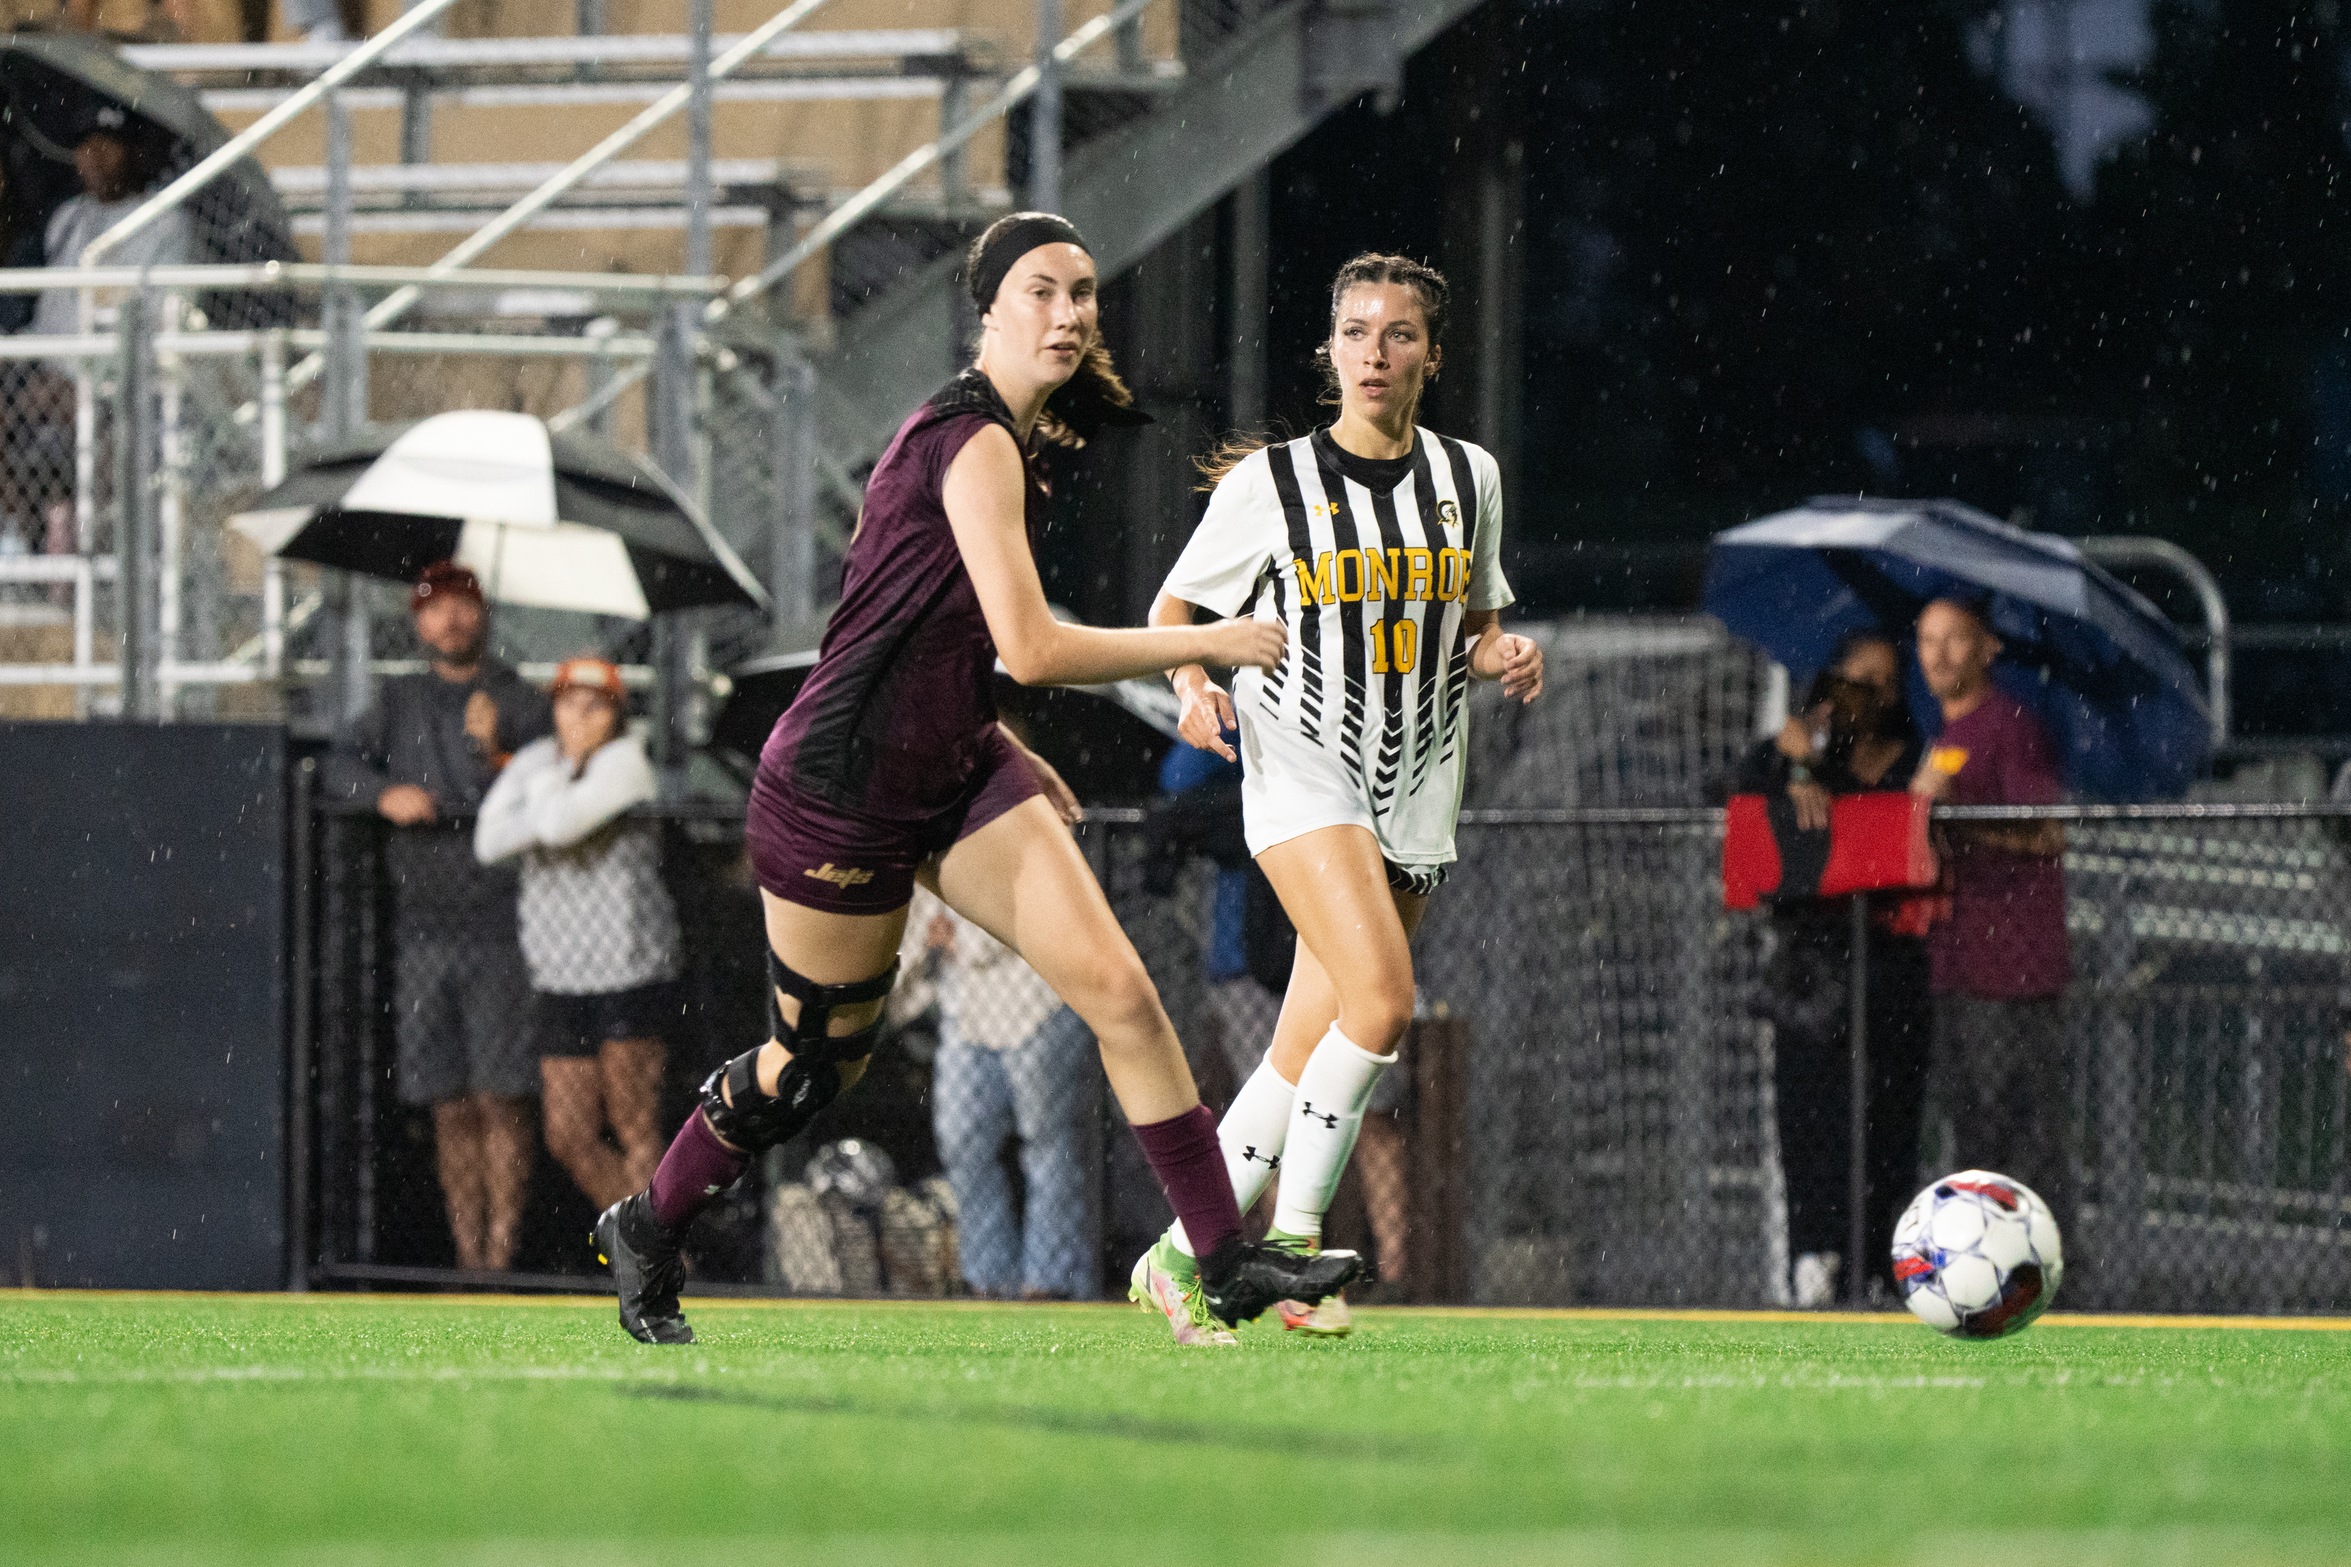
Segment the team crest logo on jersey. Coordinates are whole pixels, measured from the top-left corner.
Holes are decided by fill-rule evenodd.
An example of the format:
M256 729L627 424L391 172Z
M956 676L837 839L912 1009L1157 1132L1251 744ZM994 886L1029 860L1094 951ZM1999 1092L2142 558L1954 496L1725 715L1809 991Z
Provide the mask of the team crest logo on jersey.
M1460 520L1460 512L1456 501L1448 499L1439 501L1437 508L1437 515L1442 524L1449 527L1458 525Z

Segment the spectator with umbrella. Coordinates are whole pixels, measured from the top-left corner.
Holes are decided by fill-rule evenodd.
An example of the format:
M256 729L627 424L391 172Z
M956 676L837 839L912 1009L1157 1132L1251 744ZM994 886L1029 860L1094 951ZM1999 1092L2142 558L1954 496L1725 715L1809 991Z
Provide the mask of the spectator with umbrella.
M0 35L0 240L8 266L77 267L88 243L135 211L159 183L226 144L230 135L191 89L167 76L135 67L99 38L25 29ZM78 551L73 504L75 395L70 361L15 361L0 368L0 504L20 520L51 554ZM104 259L114 265L265 261L298 257L283 204L260 165L247 157L193 200L132 233ZM0 329L72 334L81 330L79 289L0 296ZM282 323L284 304L265 295L219 293L200 299L213 325L247 327ZM99 292L104 328L118 289ZM420 558L401 577L407 581L426 561Z
M47 220L44 263L53 268L76 268L86 246L131 214L147 199L163 165L166 150L154 130L112 102L93 105L72 146L72 162L81 191L60 204ZM194 258L192 220L184 207L165 213L130 236L106 259L112 265L137 267L185 264ZM70 335L81 330L79 289L63 287L43 291L35 311L32 329L41 334Z
M1832 1306L1845 1268L1876 1279L1869 1252L1850 1258L1853 1127L1864 1128L1863 1235L1889 1234L1900 1206L1915 1191L1922 1100L1929 1056L1928 959L1909 898L1895 892L1870 895L1864 953L1868 1055L1863 1104L1854 1105L1850 1031L1854 931L1845 898L1775 897L1770 906L1774 935L1764 990L1773 1034L1774 1095L1795 1305L1808 1309ZM1893 636L1861 630L1842 639L1802 709L1747 756L1738 779L1739 793L1785 796L1797 831L1825 832L1836 796L1908 787L1923 751L1903 694L1903 654Z
M83 247L142 203L158 166L160 149L151 130L112 102L94 102L74 135L71 158L81 189L56 207L45 227L43 263L50 268L75 268ZM73 470L76 360L26 362L10 389L10 469L40 474L48 553L69 553L75 548L70 483ZM126 265L172 265L191 259L188 213L180 209L151 224L125 244L115 259ZM69 336L82 331L81 290L71 287L44 289L34 304L30 326L35 334Z
M130 191L143 192L215 152L230 140L230 133L204 106L198 93L168 75L133 65L103 39L55 31L21 30L0 35L0 117L12 170L38 221L45 222L61 202L77 192L90 195L92 182L77 153L95 127L114 131L133 151ZM143 247L165 244L156 234L176 232L189 260L222 263L297 259L290 221L265 169L248 156L181 208L177 226L168 217L132 235L106 259L112 265L136 265L153 258ZM253 324L253 315L207 305L214 323ZM113 220L85 231L84 244Z
M429 578L449 591L419 594L417 629L434 662L429 673L386 683L376 709L357 724L329 778L346 798L371 800L392 823L401 939L404 1051L417 1065L402 1081L405 1096L436 1103L445 1187L462 1265L504 1267L528 1169L530 1131L519 1111L539 1079L515 929L516 890L510 874L479 866L463 833L433 829L453 814L476 811L510 751L549 733L547 701L483 652L487 599L643 620L658 611L704 604L765 605L764 593L709 527L645 465L594 436L553 434L535 417L498 411L458 411L403 425L372 428L311 454L232 524L271 554L399 580L437 561Z
M2059 824L1952 822L1940 830L1950 910L1930 931L1935 1024L1931 1092L1953 1138L1945 1160L1956 1167L1994 1169L2022 1180L2048 1202L2062 1229L2073 1217L2066 1125L2066 1068L2062 997L2070 976ZM1989 671L2001 647L1979 602L1939 597L1921 612L1917 629L1920 666L1942 712L1942 731L1909 785L1915 794L1954 805L2043 805L2058 803L2063 792L2047 730L2023 703L1994 685Z
M1809 682L1840 639L1861 631L1919 638L1920 667L1940 728L1912 787L1947 804L2048 804L2067 792L2095 798L2141 799L2178 793L2206 762L2212 739L2208 710L2173 625L2150 604L2063 539L2022 530L1957 503L1828 498L1718 534L1709 553L1703 603L1708 611ZM1950 1118L1959 1162L1995 1163L2043 1192L2064 1222L2067 1181L2062 1141L2064 1046L2058 999L2066 982L2061 842L2051 825L1946 824L1952 913L1930 935L1936 1019L1928 1100Z
M681 1015L679 919L661 873L661 832L658 823L628 813L656 797L655 775L641 742L628 732L626 689L618 666L590 654L566 659L557 670L551 690L555 734L521 747L484 798L473 841L483 865L520 862L520 941L537 999L540 1086L547 1146L599 1211L649 1181L666 1143L656 1121L667 1034Z
M516 941L514 876L476 863L469 837L452 819L477 811L513 750L537 741L551 728L548 702L515 671L486 652L489 622L479 581L468 568L443 560L422 571L410 596L414 632L430 662L427 670L386 680L374 705L339 737L326 767L327 798L367 803L391 826L384 852L395 896L397 1087L402 1102L432 1107L437 1169L460 1268L503 1271L513 1260L532 1160L530 1103L539 1079L527 1024L532 1004Z

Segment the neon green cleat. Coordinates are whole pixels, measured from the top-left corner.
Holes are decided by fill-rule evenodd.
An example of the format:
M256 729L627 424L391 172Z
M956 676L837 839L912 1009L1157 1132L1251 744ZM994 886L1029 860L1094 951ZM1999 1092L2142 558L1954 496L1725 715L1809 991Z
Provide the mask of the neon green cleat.
M1200 1287L1196 1260L1180 1251L1166 1234L1136 1261L1132 1273L1128 1298L1144 1310L1156 1309L1166 1317L1176 1344L1190 1346L1234 1347L1239 1343L1237 1336L1212 1317Z
M1343 1295L1335 1294L1320 1303L1310 1304L1295 1300L1283 1300L1275 1308L1284 1331L1300 1332L1314 1337L1343 1338L1352 1332L1352 1315ZM1272 1229L1266 1236L1266 1244L1303 1255L1312 1255L1320 1251L1319 1237L1293 1235Z

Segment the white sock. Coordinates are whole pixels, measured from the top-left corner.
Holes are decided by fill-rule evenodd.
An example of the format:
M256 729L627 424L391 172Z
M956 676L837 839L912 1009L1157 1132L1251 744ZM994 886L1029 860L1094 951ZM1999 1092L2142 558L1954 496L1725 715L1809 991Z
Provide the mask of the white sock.
M1296 1087L1278 1075L1268 1052L1238 1094L1219 1125L1218 1136L1239 1207L1246 1215L1280 1166L1283 1146L1288 1133ZM1187 1256L1194 1254L1180 1219L1170 1232L1174 1245Z
M1397 1061L1397 1055L1375 1056L1355 1044L1334 1024L1313 1051L1300 1078L1280 1171L1274 1227L1287 1235L1320 1237L1324 1218L1358 1135L1365 1107L1382 1072Z

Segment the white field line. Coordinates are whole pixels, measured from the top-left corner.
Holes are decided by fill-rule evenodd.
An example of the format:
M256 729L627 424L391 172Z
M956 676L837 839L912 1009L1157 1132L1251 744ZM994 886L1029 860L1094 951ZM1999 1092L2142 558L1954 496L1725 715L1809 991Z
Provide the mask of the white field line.
M690 1385L680 1377L587 1366L491 1367L480 1368L367 1366L320 1368L260 1364L209 1368L85 1370L58 1368L0 1369L0 1383L28 1386L248 1383L363 1382L424 1383L523 1382L601 1382L667 1386Z

